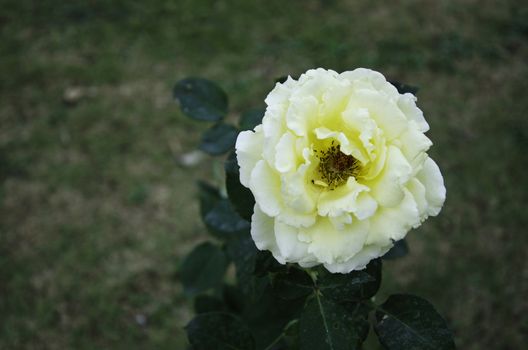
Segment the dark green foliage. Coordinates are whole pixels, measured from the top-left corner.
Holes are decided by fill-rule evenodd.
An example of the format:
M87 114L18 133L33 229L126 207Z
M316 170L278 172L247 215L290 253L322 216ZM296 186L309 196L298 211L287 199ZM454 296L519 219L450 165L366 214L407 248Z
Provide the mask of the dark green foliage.
M227 266L227 260L223 251L217 246L209 242L204 242L198 246L186 257L181 266L179 272L179 276L184 288L184 292L188 295L192 296L208 290L219 287L222 283Z
M268 284L268 280L266 276L262 277L258 277L254 275L255 265L258 250L250 236L230 241L227 246L227 252L235 264L237 281L240 289L249 300L257 300L261 296L264 287Z
M367 299L375 295L379 288L381 283L381 274L382 264L380 259L375 259L370 262L364 270L357 271L353 271L347 274L333 274L321 268L317 282L318 287L325 296L339 301L360 300Z
M216 204L206 215L204 219L205 224L213 231L221 235L226 235L235 234L241 232L246 232L249 228L249 223L240 217L234 210L230 202L226 199L221 199Z
M254 127L260 124L261 124L265 111L264 109L252 109L242 114L240 119L239 126L239 127L241 131L246 130L250 130L254 129Z
M311 277L303 270L292 267L286 271L277 273L273 278L273 289L278 296L285 299L295 299L306 296L313 292L314 287L314 283Z
M360 349L361 344L365 338L368 330L368 323L364 322L368 314L368 309L363 308L358 304L357 309L349 309L344 307L331 299L325 297L316 293L314 296L309 299L302 313L299 324L300 332L300 344L302 350L320 350L324 349L335 350L349 350Z
M243 317L247 322L255 338L258 349L263 349L271 343L282 334L289 322L300 317L301 312L305 303L305 298L301 298L289 300L283 299L276 295L269 283L262 287L262 293L258 299L248 300L243 313Z
M225 305L224 301L217 297L209 295L198 295L194 300L194 310L196 314L211 312L220 311L226 311Z
M206 131L203 136L201 143L199 147L203 151L212 155L220 155L228 151L234 147L236 139L238 134L238 130L234 127L230 125L223 123L218 123Z
M256 276L264 276L269 272L273 273L287 270L286 266L279 263L273 256L269 251L258 251L257 254L255 264L255 268L254 272Z
M259 276L254 273L258 252L251 238L246 237L231 240L227 244L227 251L236 266L237 287L224 288L224 297L225 303L245 320L253 333L258 349L264 348L280 335L287 323L299 315L304 303L304 298L298 298L294 300L283 300L272 287L268 275Z
M174 97L180 104L182 112L193 119L205 121L220 121L227 114L228 102L227 96L223 90L214 83L208 80L200 78L188 78L178 82L175 86L173 92Z
M198 315L186 326L186 331L190 342L194 350L251 350L255 349L255 343L249 330L241 320L230 314L218 312L211 312Z
M235 152L232 152L227 160L225 164L226 178L226 187L229 198L238 213L246 220L250 221L252 216L255 202L254 196L249 189L243 186L240 182L239 166L238 166Z
M201 182L199 183L200 197L200 210L202 219L212 235L220 239L225 240L248 232L249 228L249 222L241 218L234 210L229 200L222 197L217 189L205 183Z
M386 260L397 259L406 256L409 252L409 248L407 243L403 238L402 240L396 241L393 246L382 258Z
M429 302L416 296L403 294L396 294L390 296L378 309L376 316L377 323L375 329L381 343L389 350L445 350L456 349L451 334L445 321L437 312Z
M227 308L233 312L233 313L238 314L242 313L245 307L244 296L240 289L236 285L224 284L222 291L222 297L225 304Z

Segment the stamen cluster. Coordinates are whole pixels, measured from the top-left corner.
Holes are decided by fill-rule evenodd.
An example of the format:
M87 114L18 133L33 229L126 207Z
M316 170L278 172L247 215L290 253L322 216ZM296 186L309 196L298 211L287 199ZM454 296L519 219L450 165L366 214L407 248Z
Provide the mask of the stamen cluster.
M357 177L358 174L361 168L360 162L352 156L341 152L340 145L335 145L335 141L332 141L331 146L325 150L313 150L320 161L318 169L318 173L321 180L312 180L312 183L326 187L331 190L342 185L347 181L349 177Z

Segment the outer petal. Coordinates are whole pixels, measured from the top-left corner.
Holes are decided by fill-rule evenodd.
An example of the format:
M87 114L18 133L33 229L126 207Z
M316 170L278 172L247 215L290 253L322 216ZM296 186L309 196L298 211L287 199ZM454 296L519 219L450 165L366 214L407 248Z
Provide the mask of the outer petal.
M415 122L411 122L410 127L400 136L399 140L401 144L401 148L402 152L406 158L413 168L413 174L415 174L420 168L427 156L425 152L429 149L432 144L431 140L419 130Z
M365 244L388 245L392 239L393 242L404 238L408 231L420 223L420 217L416 203L411 193L406 189L404 189L404 198L398 206L390 208L381 208L378 213L370 218L370 231Z
M254 131L244 131L240 133L237 138L235 147L237 156L237 160L240 167L240 181L242 185L249 187L250 175L256 164L262 157L262 146L263 140L261 127L257 126Z
M440 211L446 198L446 191L441 173L438 166L431 158L427 158L424 163L422 170L418 173L417 177L425 187L426 193L426 198L429 205L428 211L428 215L432 216L436 216Z
M407 183L407 188L412 195L416 203L420 218L423 220L429 215L428 210L429 206L426 197L426 192L425 188L421 182L415 178L413 178Z
M259 250L268 250L272 253L276 260L283 264L287 263L281 254L275 238L274 227L274 219L262 212L258 204L255 204L251 222L251 234L256 246Z
M281 188L279 175L270 168L266 161L262 160L257 162L255 167L251 173L249 186L257 202L264 213L270 216L276 216L279 214L281 207L281 199L280 188Z
M310 262L316 260L314 256L308 253L308 244L299 240L298 237L298 229L282 223L276 220L274 225L275 237L281 256L288 262Z
M306 234L310 236L312 240L308 250L311 253L322 263L330 264L347 261L362 249L364 243L368 233L368 221L355 221L351 224L346 226L343 230L336 230L334 226L328 218L319 218L316 224L306 230Z
M272 91L268 95L265 100L265 102L268 106L271 105L286 103L291 95L292 92L292 88L296 85L296 81L289 76L285 83L277 83Z
M397 102L400 109L406 116L408 120L414 121L418 126L420 131L425 132L429 130L429 126L425 119L421 110L416 106L416 102L417 98L413 94L409 93L405 93L399 97L398 102Z
M385 246L372 245L364 246L363 249L350 259L342 263L324 264L325 268L332 273L348 273L353 270L361 270L365 268L368 263L372 260L382 256L394 245L391 243Z

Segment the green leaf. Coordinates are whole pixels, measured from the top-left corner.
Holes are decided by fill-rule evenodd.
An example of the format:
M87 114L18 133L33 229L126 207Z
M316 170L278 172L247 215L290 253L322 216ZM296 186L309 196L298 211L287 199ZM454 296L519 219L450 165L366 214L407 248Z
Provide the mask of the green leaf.
M260 277L264 276L268 273L274 273L287 271L287 266L279 263L273 256L270 251L258 251L256 257L254 274Z
M239 127L241 131L246 130L252 130L258 125L262 123L262 119L264 115L265 111L264 109L252 109L242 114L241 119L240 117Z
M206 131L203 136L201 143L199 147L203 151L212 155L220 155L228 151L234 147L236 139L238 134L238 130L233 126L223 123L218 123Z
M409 85L395 81L389 81L392 85L396 87L396 88L400 94L409 93L416 95L419 90L419 88L415 86Z
M223 301L217 297L209 295L198 295L194 300L194 309L196 314L212 312L219 311L226 311L226 307Z
M224 277L228 262L224 253L219 247L209 242L204 242L196 247L183 261L179 270L179 276L184 288L185 294L192 296L208 290L221 286Z
M204 218L204 222L213 232L217 233L217 238L225 238L229 235L240 233L248 232L250 225L247 221L241 218L234 210L230 202L226 199L222 199L208 212Z
M390 296L386 302L379 307L376 316L377 323L375 326L375 330L381 343L386 349L393 350L444 350L455 349L455 345L451 333L445 321L428 301L416 296L403 294L396 294Z
M303 311L299 322L300 336L300 350L351 350L360 349L361 344L365 338L365 326L364 321L368 314L368 309L359 306L355 309L348 308L318 294L316 294L309 299Z
M314 284L312 279L305 271L292 267L286 272L281 272L273 276L272 283L274 292L280 297L284 299L296 299L301 297L305 297L314 291Z
M200 212L202 219L206 216L208 212L212 210L219 200L223 199L218 189L202 181L198 181L199 190L200 206Z
M283 336L284 347L278 349L291 350L297 350L300 348L299 341L299 319L294 319L287 324L284 328L284 338Z
M322 294L337 301L363 300L371 297L377 293L381 283L381 270L382 266L380 258L370 261L365 270L353 271L347 274L334 274L330 273L325 270L320 270L317 280L317 285Z
M235 264L236 270L237 283L245 296L250 300L258 300L262 294L264 288L268 283L267 277L256 277L254 273L256 257L258 251L251 237L245 237L238 239L234 239L228 242L227 247L228 254Z
M198 315L185 327L189 341L194 350L255 350L255 342L247 326L239 319L233 315L220 312L212 312Z
M250 190L242 185L240 182L239 168L235 152L232 152L225 163L226 179L226 188L229 198L235 209L243 219L250 221L252 216L255 203L254 197Z
M216 84L208 80L200 78L188 78L178 82L175 86L173 92L174 98L179 102L182 112L193 119L204 121L220 121L227 114L228 100L226 93Z
M346 302L342 303L339 303L343 306L351 313L353 319L353 323L352 327L356 332L360 339L361 344L366 340L370 329L369 316L370 310L371 312L371 307L366 304L362 302Z
M274 292L269 284L262 288L261 296L247 303L246 307L243 314L244 320L246 320L254 336L258 349L265 348L281 335L287 325L294 319L299 317L304 304L304 299L287 300L279 298Z
M238 236L248 234L250 226L249 222L245 220L236 212L228 199L222 197L217 189L203 182L199 182L200 206L200 210L202 219L211 234L219 239L226 240Z
M395 242L393 247L382 257L384 260L388 260L397 259L405 256L409 253L409 249L408 245L404 239Z
M241 297L244 301L243 318L249 326L254 336L258 348L260 349L265 347L281 334L284 326L294 318L298 316L304 302L304 299L289 300L285 300L278 297L274 292L270 285L268 276L261 277L254 275L256 259L258 251L251 237L230 240L227 244L227 250L229 255L235 264L236 269L237 283L242 293Z
M239 314L243 312L245 305L244 300L244 296L241 291L238 287L233 285L225 284L222 290L222 296L225 303L228 309L233 313Z

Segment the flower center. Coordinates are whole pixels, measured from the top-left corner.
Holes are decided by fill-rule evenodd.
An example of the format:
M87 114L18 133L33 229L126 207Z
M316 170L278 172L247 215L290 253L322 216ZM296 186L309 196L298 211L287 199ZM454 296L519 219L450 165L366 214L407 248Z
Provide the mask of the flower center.
M336 146L333 140L330 147L324 151L314 150L316 155L320 160L318 169L317 170L321 180L312 180L312 183L320 186L327 187L331 190L345 183L351 176L355 177L358 175L361 168L361 164L357 159L350 155L345 154L340 151L340 145Z

